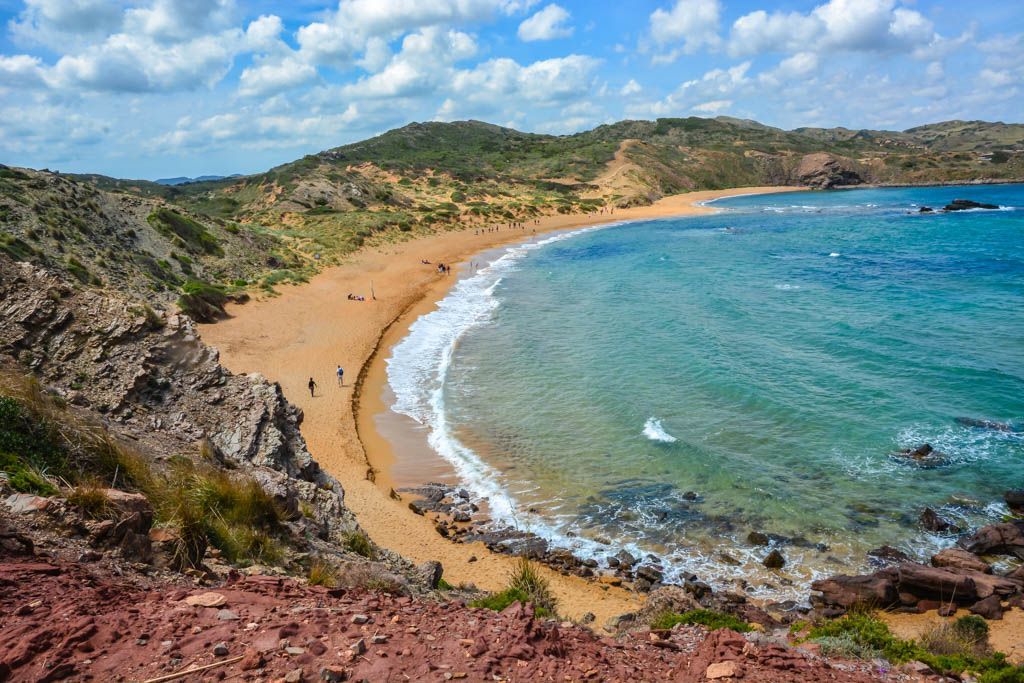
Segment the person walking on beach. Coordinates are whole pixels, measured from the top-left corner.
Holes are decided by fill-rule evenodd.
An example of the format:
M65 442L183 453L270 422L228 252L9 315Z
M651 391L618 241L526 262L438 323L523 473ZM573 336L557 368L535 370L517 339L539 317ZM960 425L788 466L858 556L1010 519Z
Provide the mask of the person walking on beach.
M317 384L311 376L309 379L308 386L310 393L311 397L315 397L315 391Z
M343 368L338 364L336 372L339 386L344 386L343 378L344 372Z

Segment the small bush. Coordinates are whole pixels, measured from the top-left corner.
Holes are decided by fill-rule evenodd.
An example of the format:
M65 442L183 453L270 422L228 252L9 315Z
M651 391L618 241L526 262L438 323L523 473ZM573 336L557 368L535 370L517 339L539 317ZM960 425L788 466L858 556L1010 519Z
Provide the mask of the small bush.
M69 503L77 507L88 517L94 519L101 519L106 517L110 508L110 502L103 485L94 480L79 485L69 492L66 497Z
M522 557L518 562L511 576L508 588L521 591L527 595L529 599L537 608L545 610L552 614L556 614L557 600L551 591L549 581L541 575L537 567L529 559Z
M689 625L701 625L712 631L727 628L739 632L748 632L753 629L749 624L732 615L722 613L711 610L698 609L679 614L668 612L656 616L651 623L651 629L670 629L678 624Z
M222 288L200 280L189 280L181 287L181 295L178 301L179 308L199 322L212 322L225 313L224 306L227 300L227 295Z
M375 551L369 538L366 534L360 531L352 531L345 535L344 544L345 548L352 552L364 557L372 559L375 555Z
M307 577L310 585L317 585L332 588L337 585L337 569L331 564L318 558L311 563Z
M147 220L158 232L184 248L194 253L203 252L216 256L223 256L224 252L213 235L209 233L203 225L170 209L161 208L148 215Z

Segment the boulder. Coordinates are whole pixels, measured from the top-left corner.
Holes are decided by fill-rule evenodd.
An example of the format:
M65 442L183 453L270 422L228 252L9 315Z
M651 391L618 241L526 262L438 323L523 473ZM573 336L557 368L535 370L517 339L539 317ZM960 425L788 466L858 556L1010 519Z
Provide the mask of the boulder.
M946 211L960 211L974 209L986 209L991 210L1000 208L998 205L983 203L965 199L954 199L951 203L946 205L943 210Z
M701 604L686 590L682 587L673 585L659 587L650 593L644 603L642 609L637 613L636 620L642 624L649 624L654 617L667 612L680 613L702 608Z
M959 545L965 550L978 555L1003 554L1013 555L1024 560L1024 521L1018 521L989 525L981 528L973 535L960 541Z
M1024 515L1024 489L1008 490L1004 495L1004 499L1007 505L1013 513L1017 514Z
M898 590L922 598L933 598L943 601L955 601L960 603L969 604L979 600L978 591L974 579L942 568L938 568L916 563L904 563L898 567Z
M441 563L437 561L428 561L421 564L416 567L416 576L423 584L430 589L437 589L443 576L443 567Z
M782 553L778 549L774 549L763 559L762 563L766 568L773 569L782 569L785 565L786 561Z
M847 609L858 606L867 606L883 608L891 606L898 602L898 595L894 576L895 572L883 570L874 574L854 576L840 575L813 582L811 586L813 590L821 592L823 604L841 607Z
M885 545L878 548L868 551L867 555L874 563L883 565L893 563L909 562L912 559L907 554L900 550L891 546Z
M956 570L963 570L972 571L985 574L992 574L992 569L990 565L972 553L959 548L947 548L934 555L931 559L932 566L940 568L948 568Z
M955 533L959 531L959 528L955 526L940 516L936 511L931 508L925 508L921 515L919 520L921 525L925 530L938 533L950 532Z
M977 602L969 607L969 611L974 614L989 620L1001 620L1004 612L1001 602L998 596L992 595Z
M770 540L767 534L757 531L752 531L748 534L747 541L750 545L761 546L769 545Z

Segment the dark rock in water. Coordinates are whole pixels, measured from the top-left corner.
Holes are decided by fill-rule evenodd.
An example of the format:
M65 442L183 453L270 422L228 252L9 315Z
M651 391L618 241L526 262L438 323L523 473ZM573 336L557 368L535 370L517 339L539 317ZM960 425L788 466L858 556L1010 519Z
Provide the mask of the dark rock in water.
M1009 490L1004 495L1004 499L1010 510L1016 514L1024 514L1024 489L1019 489L1015 490Z
M908 457L918 459L922 459L929 456L934 452L934 449L928 442L914 449L904 449L898 452Z
M936 450L928 443L924 443L916 448L910 449L902 449L896 452L896 455L912 461L919 466L929 468L944 464L946 460L945 454Z
M930 207L926 206L921 206L923 207L920 207L918 212L921 213L928 213L935 212L933 211L935 210Z
M992 569L990 565L972 553L959 548L947 548L934 555L931 559L931 564L935 567L971 571L987 574L992 574Z
M868 557L877 563L883 564L894 563L900 563L912 560L907 554L900 550L891 546L885 545L867 552Z
M1000 599L997 595L992 595L977 602L969 607L969 611L988 620L1001 620L1003 617L1003 610Z
M626 550L620 550L615 557L618 561L620 566L625 569L631 569L636 564L637 560L633 555Z
M906 563L898 567L898 588L900 592L906 592L921 598L933 598L941 600L952 600L964 604L970 604L977 601L979 597L976 583L972 577L962 575L946 569L932 567L915 563Z
M663 579L663 572L658 568L648 565L643 565L636 570L636 575L639 580L645 580L652 584L659 584Z
M712 594L712 589L710 585L704 582L697 580L688 580L683 586L684 590L685 590L699 600Z
M837 606L847 609L859 606L867 606L883 608L896 604L898 600L895 577L896 569L879 571L874 574L855 576L839 575L813 582L811 588L822 593L821 602L827 605Z
M620 566L620 561L615 556L611 556L606 558L606 562L608 566L612 568L616 568Z
M998 205L977 202L972 200L960 199L954 199L951 203L946 205L943 210L946 211L959 211L973 209L989 209L987 210L999 209Z
M943 518L935 511L930 508L926 508L922 513L919 521L923 528L929 531L940 533L949 532L954 533L958 533L960 529Z
M737 559L725 552L720 552L718 556L721 561L726 564L732 566L740 566L742 563Z
M964 549L977 555L1003 554L1012 555L1024 560L1024 521L1018 521L985 526L978 530L974 535L960 540L958 544Z
M747 535L747 541L752 545L761 546L765 546L769 544L769 536L763 532L753 531Z
M777 549L771 551L764 559L762 562L765 567L771 569L780 569L784 567L786 562L782 553Z
M698 500L698 494L693 491L686 491L682 496L684 500L689 501L694 501Z
M1012 432L1017 431L1012 425L1008 423L968 417L956 417L955 422L963 426L971 427L990 430L1004 432Z

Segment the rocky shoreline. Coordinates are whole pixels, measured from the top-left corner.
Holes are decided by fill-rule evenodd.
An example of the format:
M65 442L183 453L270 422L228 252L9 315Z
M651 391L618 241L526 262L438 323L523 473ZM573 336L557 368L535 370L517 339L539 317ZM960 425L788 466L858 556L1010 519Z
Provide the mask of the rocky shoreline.
M707 608L736 615L755 624L778 625L813 617L835 618L859 606L915 613L937 610L951 615L959 606L987 619L1000 619L1003 611L1011 607L1024 608L1024 564L1000 576L985 557L1004 555L1024 560L1024 520L985 526L961 538L957 547L948 548L931 557L931 566L918 563L896 548L884 546L868 553L871 562L882 567L869 575L838 575L813 582L807 601L772 602L750 596L742 590L717 590L694 574L686 574L678 585L666 580L663 561L653 554L638 558L628 551L610 546L602 562L592 557L579 557L568 549L554 546L537 534L489 519L465 488L436 482L391 492L393 497L410 496L409 509L431 519L438 534L454 543L483 543L489 551L536 560L563 574L579 576L605 586L619 586L653 596L668 592L687 609ZM762 560L768 569L782 569L786 560L778 546L795 540L754 531L747 538L752 545L772 547ZM928 507L921 515L921 526L932 531L951 534L963 532ZM1012 513L1024 514L1024 491L1007 491L1005 500ZM897 455L914 459L930 457L933 451L927 444ZM619 622L627 623L633 615L620 615ZM613 623L609 630L615 630L621 624Z

